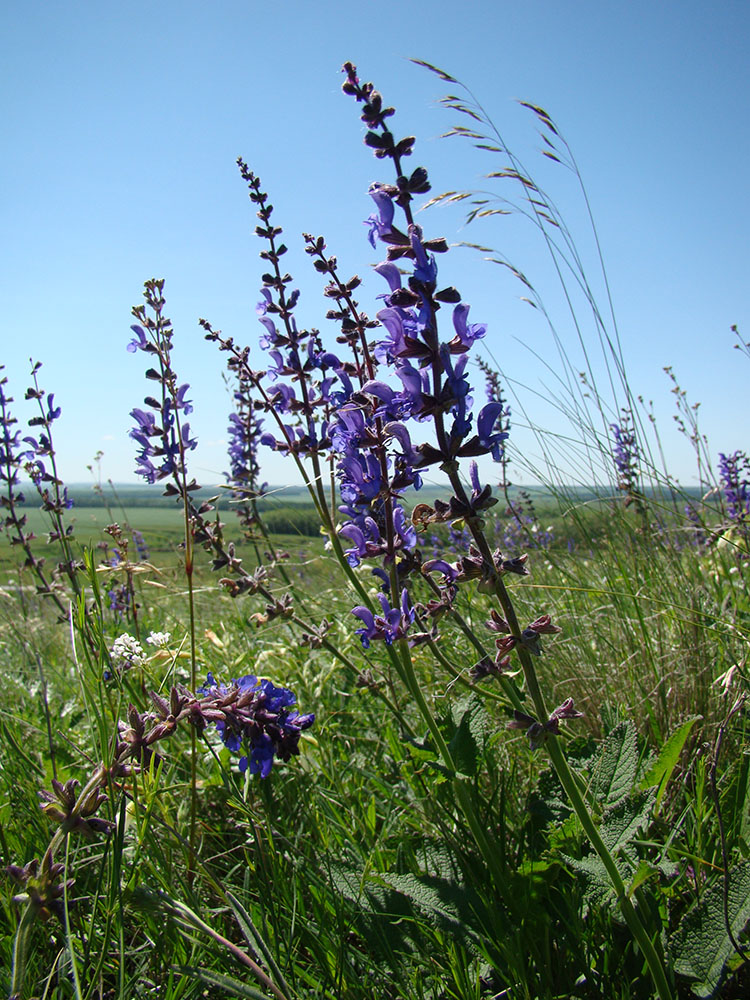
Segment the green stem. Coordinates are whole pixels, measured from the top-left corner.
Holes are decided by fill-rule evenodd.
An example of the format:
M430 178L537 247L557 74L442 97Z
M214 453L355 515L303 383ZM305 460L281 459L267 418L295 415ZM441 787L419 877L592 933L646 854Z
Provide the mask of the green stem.
M12 963L12 978L9 996L12 1000L21 997L24 980L31 930L36 912L31 900L26 906L19 922L14 941Z
M496 888L509 908L513 908L504 873L498 859L499 852L493 848L477 815L466 783L458 774L454 760L437 722L427 703L416 675L407 641L403 638L399 643L402 676L435 743L444 765L454 775L452 785L456 798L482 856L493 878Z
M616 894L621 910L631 932L636 941L647 964L659 997L663 1000L673 1000L673 993L663 964L640 918L627 893L625 885L612 855L604 843L580 793L578 786L558 741L553 737L547 741L547 748L559 779L590 843L603 863Z

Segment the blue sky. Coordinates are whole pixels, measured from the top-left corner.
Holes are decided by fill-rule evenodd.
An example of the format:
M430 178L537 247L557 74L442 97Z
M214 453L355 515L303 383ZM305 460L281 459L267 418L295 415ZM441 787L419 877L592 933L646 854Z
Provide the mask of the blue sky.
M672 365L691 402L697 402L712 456L748 446L748 362L732 349L731 323L750 339L748 308L750 111L750 7L744 2L563 2L552 0L357 4L337 2L169 2L5 4L0 15L4 155L0 161L3 329L1 354L21 418L30 357L44 362L40 377L64 410L56 427L62 474L70 482L87 481L86 467L101 448L104 478L133 481L134 445L128 440L129 412L147 392L141 355L126 354L131 310L147 277L165 277L168 311L176 327L176 363L181 379L191 384L195 408L191 423L201 442L192 471L206 485L221 481L229 404L219 356L200 336L199 316L252 348L261 368L255 307L262 270L253 230L255 219L234 161L241 154L264 181L291 250L288 265L302 291L299 322L325 326L319 280L301 249L300 232L323 234L345 270L365 277L360 302L374 314L382 284L367 273L380 256L369 248L362 223L372 209L366 191L371 180L390 180L386 167L365 149L355 104L340 93L340 66L350 58L397 109L397 131L418 136L413 163L427 166L435 191L489 186L481 177L500 163L465 143L439 138L458 118L437 105L447 85L408 61L412 56L437 64L471 87L520 158L558 204L581 250L598 302L606 302L582 200L569 173L541 157L533 116L515 102L516 97L543 105L565 134L584 178L605 259L629 380L634 393L654 402L671 472L690 486L696 477L690 449L673 428L674 399L662 366ZM457 248L441 261L441 279L458 286L475 320L490 324L485 344L516 390L514 439L534 463L539 446L522 427L524 411L533 423L564 433L558 413L542 398L559 390L557 356L544 318L523 301L519 282L475 252ZM543 243L521 219L503 217L465 228L458 210L430 209L421 218L428 234L484 243L511 259L538 287L574 370L582 370L575 328L558 290ZM277 484L292 479L286 465L270 454L264 463L266 478ZM593 343L594 330L586 319L583 341Z

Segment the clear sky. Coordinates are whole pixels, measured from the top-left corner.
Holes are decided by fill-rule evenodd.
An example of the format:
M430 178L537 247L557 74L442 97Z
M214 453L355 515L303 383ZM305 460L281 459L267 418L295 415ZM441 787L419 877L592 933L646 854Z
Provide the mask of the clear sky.
M744 0L626 0L481 0L377 3L233 0L105 3L30 1L2 6L1 18L3 150L0 166L2 345L1 354L21 418L30 357L42 361L41 380L64 410L55 428L63 476L70 482L87 481L86 467L101 448L105 479L134 481L130 412L148 390L142 355L128 355L130 311L149 277L165 277L168 312L176 327L176 365L196 404L190 423L201 441L191 470L206 486L222 480L229 404L219 356L197 328L200 316L253 349L258 368L263 366L255 309L261 273L253 212L234 162L241 154L264 181L291 249L288 265L303 293L297 317L304 325L326 326L319 278L300 249L303 230L324 235L346 271L367 277L359 301L374 314L382 283L367 273L380 256L369 248L363 221L372 210L366 192L371 180L391 181L387 167L365 148L355 103L341 94L340 64L351 59L397 109L396 132L418 136L413 164L428 167L435 191L489 186L481 176L501 164L467 144L439 138L458 118L437 105L447 85L408 60L414 56L439 65L471 87L511 146L558 204L575 236L602 307L606 302L582 202L566 170L542 158L533 116L514 102L517 97L544 106L566 136L585 180L606 263L630 383L635 393L655 403L671 471L689 486L696 478L690 450L673 430L674 401L662 366L672 365L691 402L699 402L712 456L750 446L747 398L750 366L732 347L731 323L750 341L748 306L750 115L750 5ZM510 275L464 248L441 259L441 282L456 284L472 307L471 320L489 323L486 345L509 379L524 386L513 412L554 428L556 413L538 397L556 389L557 358L543 317L520 299L524 291ZM433 208L421 217L428 234L486 243L514 262L538 286L574 368L582 370L573 322L558 293L543 243L521 221L501 217L464 229L459 212ZM269 452L264 475L274 484L291 480L291 471ZM536 445L517 427L516 440L532 454Z

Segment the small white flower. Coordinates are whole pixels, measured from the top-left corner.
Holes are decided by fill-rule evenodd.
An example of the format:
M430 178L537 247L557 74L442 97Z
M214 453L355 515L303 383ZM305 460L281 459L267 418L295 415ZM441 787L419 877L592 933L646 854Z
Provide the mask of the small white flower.
M151 632L146 639L147 643L158 648L164 648L169 644L171 637L171 632Z
M133 667L138 667L143 665L145 657L144 651L140 643L129 634L125 633L118 637L114 642L111 649L111 656L114 665L127 669Z

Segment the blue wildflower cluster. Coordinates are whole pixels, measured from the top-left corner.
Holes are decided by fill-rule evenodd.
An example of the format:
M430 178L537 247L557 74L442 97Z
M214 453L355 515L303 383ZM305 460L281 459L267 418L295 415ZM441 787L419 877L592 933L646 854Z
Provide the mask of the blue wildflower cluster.
M178 493L186 475L185 453L197 447L197 441L191 437L189 424L183 419L193 411L191 401L186 398L189 388L187 384L178 385L176 375L171 366L171 355L173 331L171 323L164 315L163 281L151 280L145 284L145 304L134 307L133 315L139 322L131 327L135 336L127 346L129 353L141 351L150 356L160 367L147 369L146 377L160 385L159 397L147 396L143 402L147 409L135 408L130 412L136 423L129 436L141 447L137 457L136 473L151 484L170 477L178 483ZM175 492L174 487L168 486L166 492L170 494ZM196 488L194 483L186 488Z
M305 234L305 250L324 279L329 319L337 325L337 343L346 347L345 355L326 348L319 332L297 326L299 294L282 265L287 250L260 182L241 159L238 163L260 222L255 232L266 244L261 256L267 266L256 314L264 330L260 341L269 361L266 372L249 368L249 352L201 321L208 338L229 354L228 368L253 391L270 420L259 441L295 461L315 500L328 532L352 569L368 560L382 588L373 605L365 602L352 610L361 623L356 632L365 648L373 642L426 641L422 632L410 634L416 622L423 628L424 615L436 619L450 609L458 583L474 579L492 590L502 573L526 574L525 557L510 559L490 550L482 533L484 512L497 502L490 487L481 483L476 458L504 459L510 412L496 377L488 382L487 400L476 407L468 368L471 349L486 335L486 325L470 321L470 308L456 289L439 281L437 258L449 248L444 238L428 238L414 220L412 200L431 189L424 167L405 172L404 163L413 150L414 138L396 139L387 124L393 113L371 84L361 84L351 63L344 66L344 92L357 100L367 129L365 141L379 159L391 159L395 172L395 183L376 182L369 190L375 209L365 224L372 247L386 247L386 258L373 268L386 285L374 320L361 310L355 297L359 276L343 277L323 238ZM417 533L443 523L450 526L452 542L463 554L454 565L440 559L424 561ZM407 511L407 491L421 489L424 470L437 465L447 475L454 495ZM409 576L421 576L434 595L426 604L416 604L410 593ZM233 420L232 459L245 460L240 416ZM322 482L336 483L338 520L332 516ZM448 332L443 332L439 320L444 310L450 309ZM469 459L469 485L461 476L461 460Z
M627 494L628 502L636 501L641 496L639 486L639 453L637 439L630 412L623 408L620 423L613 423L609 426L613 436L612 456L617 476L617 485L619 490Z
M104 532L113 540L112 548L105 541L98 546L103 551L102 570L106 569L111 571L106 591L110 609L116 622L121 622L126 618L137 623L139 607L135 595L134 577L138 570L138 563L145 562L148 558L148 552L142 533L134 529L124 530L118 523L111 523L104 528ZM135 547L137 562L131 558L131 545ZM114 578L119 573L123 573L123 579L119 580Z
M368 129L364 140L379 159L391 158L396 174L396 184L374 183L369 190L376 210L368 220L368 235L372 246L386 245L387 256L374 270L388 284L377 319L386 336L372 345L361 337L361 363L355 373L360 385L337 410L330 436L335 450L345 522L339 533L353 544L346 554L353 566L366 557L382 559L383 567L375 568L392 600L381 594L382 616L361 607L353 609L365 626L357 631L365 645L375 638L390 642L405 635L414 617L402 582L419 566L414 517L410 524L404 513L403 494L408 487L421 488L423 469L438 464L448 473L456 494L442 509L422 507L421 526L444 521L468 523L493 502L489 489L479 486L476 464L472 463L472 493L469 499L458 478L459 460L487 455L498 461L508 432L501 425L505 403L492 398L474 415L468 368L469 351L486 333L486 325L469 322L469 308L455 288L439 286L437 256L448 249L445 239L428 239L414 220L411 205L414 197L430 190L427 171L420 166L407 175L402 163L413 152L413 137L397 141L387 125L394 109L386 107L371 84L360 84L354 66L346 63L344 91L363 105L362 118ZM342 324L342 334L354 326L364 327L361 316L342 309L336 317ZM442 307L451 307L452 330L442 339L437 316ZM404 217L403 230L396 225L397 208Z
M502 521L497 522L499 543L503 549L514 551L527 547L549 550L555 539L554 531L550 528L542 528L532 496L527 490L521 489L513 500L509 502Z
M747 527L750 520L750 459L745 452L739 450L730 455L719 453L719 479L726 507L726 513L729 521L733 524Z
M399 607L391 608L388 598L382 593L377 595L382 608L382 614L377 615L364 606L358 606L353 609L353 614L363 622L363 627L355 631L359 635L364 648L369 648L372 640L381 639L388 645L392 644L394 640L406 637L409 626L415 619L415 610L410 607L407 589L403 588L401 596L401 602Z
M291 276L283 272L280 264L287 247L278 241L281 231L271 220L273 209L261 188L259 180L241 159L237 161L242 175L248 186L250 199L257 207L260 223L255 233L269 244L261 255L270 268L263 276L262 297L257 307L257 316L266 330L260 341L270 360L262 392L266 410L274 415L277 425L276 433L265 431L260 439L263 444L281 453L295 456L316 455L329 446L328 415L339 399L331 394L336 372L342 365L335 355L324 350L318 332L299 328L294 313L299 297L298 290L290 288ZM228 365L239 375L241 384L246 380L258 386L259 374L243 370L243 358L239 353ZM208 339L219 339L204 321ZM231 341L223 341L220 348L232 350Z
M149 558L149 550L144 535L138 529L131 529L131 535L136 548L136 550L139 561L147 561Z
M297 700L291 690L276 686L269 680L247 675L226 684L218 683L209 671L206 683L197 693L203 696L200 705L200 714L204 722L213 722L225 746L234 754L242 753L239 759L239 770L266 778L270 774L275 758L285 762L298 753L300 734L314 724L315 714L300 715L294 708Z

